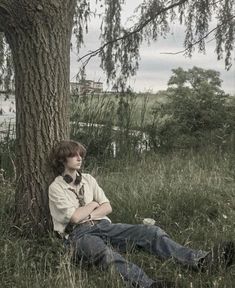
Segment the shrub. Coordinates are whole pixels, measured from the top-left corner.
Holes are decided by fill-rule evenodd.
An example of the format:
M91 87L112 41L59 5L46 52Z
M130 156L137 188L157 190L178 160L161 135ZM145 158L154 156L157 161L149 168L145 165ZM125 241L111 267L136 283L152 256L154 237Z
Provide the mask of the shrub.
M153 122L147 128L150 138L150 144L155 149L160 147L168 150L172 148L186 148L190 147L197 148L206 144L221 146L226 145L232 138L235 117L234 108L229 102L229 97L220 89L221 83L218 72L211 70L205 70L195 67L186 71L181 68L173 69L173 74L168 83L169 87L167 91L168 93L168 101L153 109Z

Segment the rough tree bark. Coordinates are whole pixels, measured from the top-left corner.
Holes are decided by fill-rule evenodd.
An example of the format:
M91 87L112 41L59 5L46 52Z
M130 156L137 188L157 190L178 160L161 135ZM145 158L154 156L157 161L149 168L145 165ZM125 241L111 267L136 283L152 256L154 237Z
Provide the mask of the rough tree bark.
M49 0L33 1L29 0L5 1L5 6L1 6L0 0L0 15L5 17L5 22L1 25L12 52L15 70L16 122L16 161L17 181L15 198L16 208L16 224L35 231L49 229L50 223L47 194L48 184L51 179L47 164L48 156L52 146L59 140L67 138L69 134L69 113L68 108L69 92L70 41L75 7L75 0Z

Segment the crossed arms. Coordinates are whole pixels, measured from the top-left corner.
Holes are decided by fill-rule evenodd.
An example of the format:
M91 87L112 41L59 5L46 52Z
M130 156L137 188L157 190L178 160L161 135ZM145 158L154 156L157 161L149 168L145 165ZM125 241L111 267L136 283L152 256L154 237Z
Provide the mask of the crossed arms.
M70 220L70 222L75 223L88 219L89 214L90 215L89 220L94 220L105 216L111 213L112 212L112 208L109 202L102 203L101 205L95 201L93 201L82 207L77 208L73 214Z

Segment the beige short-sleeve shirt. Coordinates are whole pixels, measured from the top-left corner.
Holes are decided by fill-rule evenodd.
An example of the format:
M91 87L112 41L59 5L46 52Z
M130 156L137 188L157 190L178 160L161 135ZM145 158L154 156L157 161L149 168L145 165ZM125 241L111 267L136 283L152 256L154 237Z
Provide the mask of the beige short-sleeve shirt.
M109 201L105 194L103 190L98 184L94 177L93 178L90 174L82 173L82 179L80 184L76 187L72 186L65 181L62 176L57 176L49 187L49 206L52 217L54 228L54 230L63 233L67 224L69 223L71 218L75 211L79 206L79 202L76 195L83 184L84 190L84 198L85 204L95 201L99 203L100 205L104 203ZM111 222L109 218L107 216L95 219L94 220L106 219Z

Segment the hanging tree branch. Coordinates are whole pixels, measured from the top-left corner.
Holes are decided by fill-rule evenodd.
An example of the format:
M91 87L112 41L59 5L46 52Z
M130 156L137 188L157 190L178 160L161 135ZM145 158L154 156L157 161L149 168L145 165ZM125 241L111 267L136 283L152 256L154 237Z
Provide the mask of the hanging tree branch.
M87 65L91 58L95 57L98 54L107 46L119 41L121 41L128 38L134 34L135 34L142 31L147 25L161 14L165 12L183 4L189 0L182 0L161 9L157 14L153 15L147 19L147 20L142 23L139 24L133 31L129 32L122 36L107 42L97 49L89 52L78 59L78 62L82 61L84 58L88 57L88 58L83 65L83 67Z
M185 49L175 52L160 52L160 54L171 55L176 55L181 54L186 52L194 46L198 44L203 40L207 38L208 36L219 28L223 26L224 25L226 24L224 22L222 23L209 31L209 32L202 37L196 41L192 43L191 44L190 46L185 48ZM226 20L232 20L235 16L232 17Z
M170 30L169 23L178 17L181 24L184 22L186 28L185 35L184 50L174 53L163 53L166 54L178 54L186 52L191 57L192 48L198 44L200 51L205 51L205 44L204 40L211 34L216 31L215 39L217 40L216 51L219 59L223 52L227 54L225 59L226 69L229 69L231 60L231 54L233 39L233 20L235 16L233 14L233 1L226 1L225 4L221 1L203 1L205 0L198 1L182 0L177 2L173 1L167 4L163 1L152 0L141 5L141 17L138 23L127 30L122 29L114 26L119 24L115 23L111 26L112 32L109 31L108 21L105 22L107 26L103 37L104 43L97 50L90 51L78 59L78 62L82 62L82 68L83 70L92 58L98 55L101 57L101 67L107 72L107 79L116 78L118 72L125 79L131 75L134 75L138 68L139 58L139 48L144 39L150 40L151 39L155 41L159 35L166 35ZM209 31L209 22L213 13L217 13L218 23L216 27ZM117 11L109 10L109 18L114 15ZM113 9L112 4L107 9ZM178 12L173 11L178 6ZM222 36L226 34L226 37ZM222 47L224 44L224 50Z

